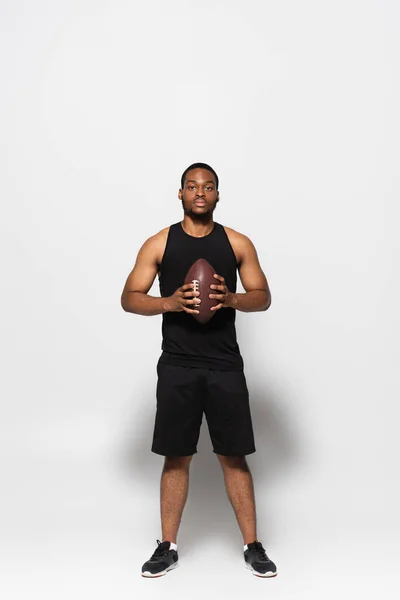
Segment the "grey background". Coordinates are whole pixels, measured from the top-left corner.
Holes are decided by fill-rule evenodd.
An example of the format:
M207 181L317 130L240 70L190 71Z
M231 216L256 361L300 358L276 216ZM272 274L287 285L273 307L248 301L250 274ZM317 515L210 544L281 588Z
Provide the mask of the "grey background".
M398 476L399 240L398 236L399 148L399 3L378 1L147 1L26 1L0 2L1 250L1 439L0 584L5 598L143 598L229 595L237 599L252 591L298 600L356 593L364 598L395 597L398 592L399 491ZM140 578L140 565L149 557L159 536L159 482L162 458L149 452L155 412L156 362L160 353L160 318L125 314L119 304L122 288L143 240L182 216L177 193L183 168L197 160L209 162L219 174L221 199L214 218L252 238L272 291L272 307L265 313L237 314L238 335L250 391L257 450L249 459L255 482L260 538L281 571L277 579L260 581L243 568L242 542L205 426L192 467L190 493L179 536L181 567L164 579L150 581Z

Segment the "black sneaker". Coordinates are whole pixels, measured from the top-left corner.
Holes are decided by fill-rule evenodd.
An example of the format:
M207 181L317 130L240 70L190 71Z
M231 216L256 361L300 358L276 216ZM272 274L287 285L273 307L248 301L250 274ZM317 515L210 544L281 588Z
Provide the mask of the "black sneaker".
M244 554L245 563L247 568L251 570L254 575L262 577L272 577L277 575L277 569L275 564L269 559L261 542L255 541L247 545L248 547Z
M176 550L170 550L170 541L165 541L161 542L157 540L158 546L151 557L142 567L142 577L159 577L165 575L170 570L178 566L178 554Z

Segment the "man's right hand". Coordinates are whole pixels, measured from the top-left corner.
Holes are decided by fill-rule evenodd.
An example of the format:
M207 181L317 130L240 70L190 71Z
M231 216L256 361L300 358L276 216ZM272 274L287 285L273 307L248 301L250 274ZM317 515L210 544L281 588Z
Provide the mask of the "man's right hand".
M199 296L199 292L194 290L194 283L189 283L178 288L172 296L166 298L165 302L166 312L181 312L183 311L189 314L199 314L198 310L190 308L202 301L196 296Z

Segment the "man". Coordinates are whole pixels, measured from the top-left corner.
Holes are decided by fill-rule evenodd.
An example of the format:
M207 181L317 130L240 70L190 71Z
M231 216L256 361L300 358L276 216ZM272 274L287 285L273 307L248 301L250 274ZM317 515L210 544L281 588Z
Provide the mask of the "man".
M140 249L134 268L128 277L120 300L125 311L143 315L163 314L162 333L162 354L158 362L157 407L152 446L152 451L165 457L161 480L161 512L162 540L151 557L142 567L143 577L159 577L178 565L177 534L188 493L190 461L196 452L203 412L206 416L213 448L222 466L227 493L243 536L245 564L255 575L269 577L277 574L276 566L268 557L256 534L256 512L252 478L245 456L255 452L254 437L242 357L236 340L235 321L236 310L247 312L268 310L271 302L270 290L252 242L245 236L214 221L213 214L219 199L218 176L210 166L204 163L194 163L183 172L178 196L182 202L184 214L183 221L167 227L148 239ZM192 284L182 285L189 268L199 257L207 260L215 270L215 284L211 285L210 297L218 301L213 318L201 325L192 317L201 299ZM152 297L147 294L158 273L161 297ZM246 293L236 293L237 270Z

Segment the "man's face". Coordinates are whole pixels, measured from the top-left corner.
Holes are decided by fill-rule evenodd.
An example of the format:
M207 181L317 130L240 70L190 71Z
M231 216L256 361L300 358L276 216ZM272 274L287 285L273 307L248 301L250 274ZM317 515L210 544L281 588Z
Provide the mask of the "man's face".
M200 220L211 216L219 199L219 193L216 189L216 183L213 173L205 169L198 168L188 171L186 175L183 189L180 189L178 195L181 200L185 214L191 216L192 218Z

